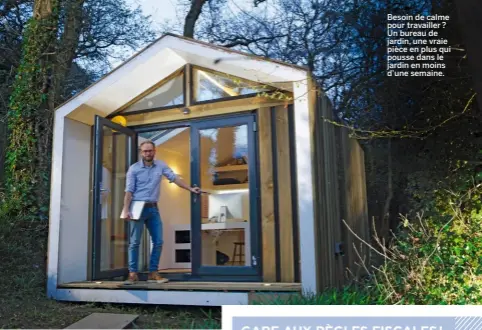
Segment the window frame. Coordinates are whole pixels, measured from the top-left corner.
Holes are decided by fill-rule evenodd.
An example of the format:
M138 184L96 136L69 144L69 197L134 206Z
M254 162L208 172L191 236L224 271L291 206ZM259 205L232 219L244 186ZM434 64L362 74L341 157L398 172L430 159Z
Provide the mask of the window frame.
M210 69L194 65L190 65L188 70L189 70L190 81L189 88L189 103L192 105L199 105L213 103L222 102L227 101L254 97L258 96L259 92L251 93L238 96L230 96L226 97L207 100L201 101L196 101L194 97L194 91L195 85L193 77L194 77L194 70L200 70L208 72L215 74L223 73ZM265 91L266 92L273 92L276 88L271 86L273 90ZM239 79L247 80L248 79L240 78Z

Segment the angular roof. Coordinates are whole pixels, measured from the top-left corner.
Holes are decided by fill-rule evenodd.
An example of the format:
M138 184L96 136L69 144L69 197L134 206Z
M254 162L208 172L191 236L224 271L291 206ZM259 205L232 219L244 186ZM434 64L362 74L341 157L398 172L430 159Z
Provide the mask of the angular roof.
M267 84L292 83L305 80L311 75L307 68L248 54L227 48L172 34L165 34L133 56L96 82L61 105L57 109L57 115L64 116L86 111L95 114L105 117L112 113L187 64L191 64L242 78Z

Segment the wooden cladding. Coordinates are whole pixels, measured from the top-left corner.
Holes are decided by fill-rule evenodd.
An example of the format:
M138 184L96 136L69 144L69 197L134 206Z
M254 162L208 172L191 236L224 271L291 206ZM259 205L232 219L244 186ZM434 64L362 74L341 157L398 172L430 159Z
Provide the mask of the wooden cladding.
M293 282L295 277L294 270L294 250L293 223L292 200L291 196L292 190L290 170L291 163L290 154L288 115L288 109L283 107L273 107L276 133L275 135L276 143L277 174L276 179L278 191L277 197L278 199L278 229L279 249L279 280L282 282Z
M318 276L317 282L319 291L331 287L341 287L350 276L359 274L361 262L369 263L367 249L360 240L369 241L369 224L367 211L365 172L363 151L358 141L349 138L347 129L334 124L336 120L329 100L326 96L313 92L313 96L316 101L311 113L315 128L313 133L314 151L315 221L317 266Z
M291 172L294 160L290 158L290 150L289 111L293 111L291 107L277 106L260 108L258 114L260 166L261 210L262 224L263 282L281 282L290 283L295 282L295 264L298 258L295 259L295 245L299 243L293 232L293 224L296 216L293 211L292 198L292 177Z
M273 190L274 186L273 177L273 161L272 157L271 124L270 108L260 108L258 113L259 139L260 177L261 205L261 224L262 246L262 258L263 282L276 282L276 253L274 207Z
M313 127L313 176L315 207L315 218L316 254L317 280L319 289L343 286L349 274L359 274L361 269L358 265L362 260L367 261L368 252L359 239L369 241L369 225L367 213L365 174L363 150L357 140L349 138L347 130L330 122L335 120L328 98L313 91L311 96L310 116ZM297 230L299 221L297 212L296 165L294 150L292 112L297 110L290 106L272 105L258 108L257 131L258 136L260 205L263 282L280 282L291 283L299 281L299 239Z
M316 237L318 238L317 247L317 267L319 276L318 283L319 288L333 287L340 285L340 279L339 275L343 268L341 257L336 251L342 241L341 235L339 199L337 173L337 159L335 145L335 127L331 124L324 121L324 118L333 120L331 105L326 97L318 97L316 104L316 111L314 115L315 127L315 160L314 164L315 176L315 215Z
M347 276L351 274L357 277L365 274L365 268L363 264L367 265L370 261L369 249L360 239L370 243L370 223L368 218L365 171L363 150L357 141L348 137L348 131L345 127L338 130L340 138L340 160L343 164L344 171L340 177L344 194L344 204L342 210L342 214L345 221L342 225L342 236L345 243L345 272L350 272L344 276Z

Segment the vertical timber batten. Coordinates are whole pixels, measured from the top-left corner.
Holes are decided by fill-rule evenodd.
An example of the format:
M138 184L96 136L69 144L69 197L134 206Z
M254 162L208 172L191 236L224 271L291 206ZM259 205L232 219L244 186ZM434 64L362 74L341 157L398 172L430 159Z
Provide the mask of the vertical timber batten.
M331 285L337 287L341 287L344 281L343 270L342 243L341 228L342 224L341 220L339 184L338 185L339 175L339 171L342 171L343 167L338 166L337 152L336 147L336 132L339 128L333 124L328 122L324 122L325 127L324 131L327 136L327 150L328 154L326 155L327 163L327 174L328 192L327 196L329 205L331 206L329 220L332 225L332 234L333 242L331 247L332 249L331 255L333 267L332 276L332 281ZM325 96L323 112L323 117L329 119L327 120L335 121L334 114L331 103Z
M296 172L297 174L296 161L295 134L294 127L294 108L292 104L290 104L287 111L288 115L289 151L290 167L290 171L289 175L291 180L290 185L291 202L290 204L292 208L292 229L294 242L293 246L294 262L294 282L300 282L300 246L298 210L298 206L297 201L298 197L297 184L297 179Z
M273 189L274 217L275 229L275 250L276 282L281 282L281 275L281 245L285 243L280 243L280 225L279 182L278 166L279 166L278 152L279 147L277 137L277 131L276 110L275 106L270 108L271 122L271 137L272 151L273 179L274 186Z
M291 167L290 152L288 107L279 106L274 110L276 111L275 120L277 144L277 172L278 176L277 181L279 189L278 199L279 213L279 227L280 253L280 278L281 282L295 282L294 255L295 251L294 247L293 214L291 183Z
M273 178L273 168L271 136L271 115L269 107L261 107L258 114L260 165L261 214L262 255L263 282L275 282L276 280L275 225L274 221Z

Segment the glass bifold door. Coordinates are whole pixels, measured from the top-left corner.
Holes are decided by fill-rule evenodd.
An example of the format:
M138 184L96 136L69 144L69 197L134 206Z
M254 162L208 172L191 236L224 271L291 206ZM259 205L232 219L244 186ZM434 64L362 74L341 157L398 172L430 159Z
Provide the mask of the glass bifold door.
M253 114L240 116L221 117L139 127L123 127L101 117L96 117L94 129L93 190L92 245L92 280L111 279L127 275L129 236L128 222L120 218L124 198L126 173L130 165L141 160L139 149L142 142L148 140L155 144L156 154L155 158L163 161L187 184L200 187L204 193L198 195L183 189L163 177L158 204L163 226L163 247L158 270L168 278L184 280L259 281L261 274L260 255L260 238L256 120ZM143 237L144 246L139 259L142 269L147 270L150 251L150 234L145 230Z

